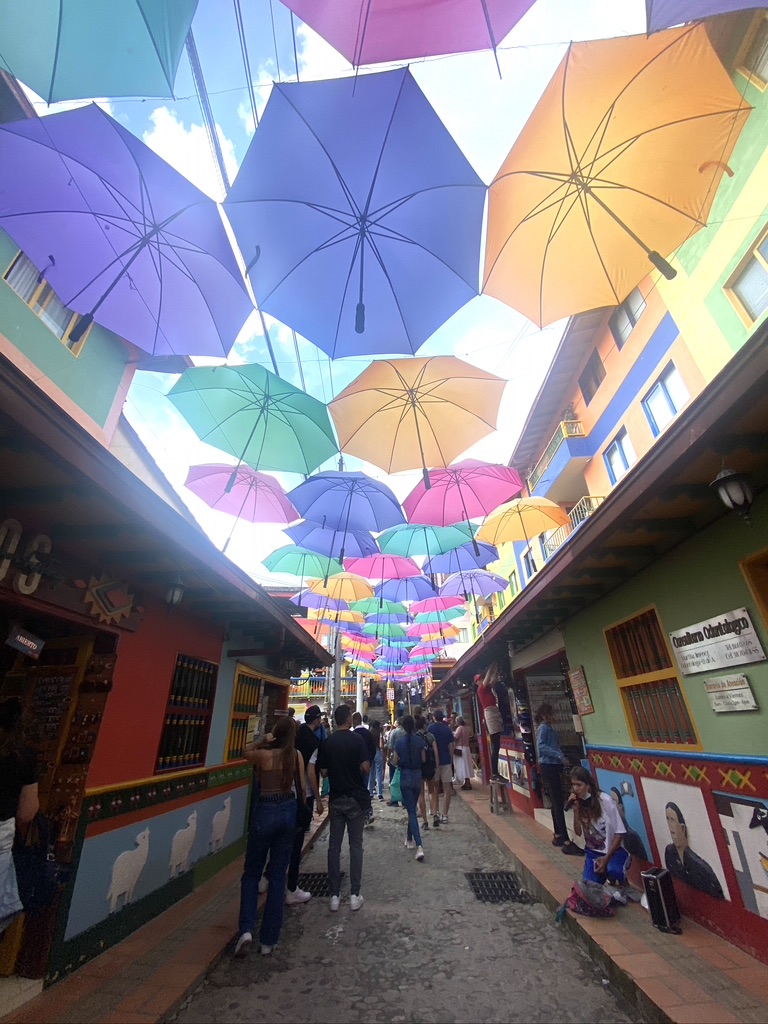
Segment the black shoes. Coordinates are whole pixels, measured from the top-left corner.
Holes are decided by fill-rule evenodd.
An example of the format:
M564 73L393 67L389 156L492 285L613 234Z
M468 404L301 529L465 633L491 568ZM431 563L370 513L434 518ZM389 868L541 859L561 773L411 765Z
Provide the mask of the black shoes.
M572 856L585 856L585 850L579 847L574 843L569 840L562 845L561 852L564 854Z

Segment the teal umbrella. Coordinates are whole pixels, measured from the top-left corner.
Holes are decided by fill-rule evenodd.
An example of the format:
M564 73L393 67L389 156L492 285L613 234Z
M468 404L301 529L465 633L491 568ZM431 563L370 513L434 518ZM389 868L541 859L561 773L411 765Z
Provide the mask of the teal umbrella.
M48 102L97 97L147 96L172 96L176 73L198 0L5 0L0 6L0 65Z
M364 635L372 636L389 641L407 638L406 630L400 625L395 623L388 624L384 623L367 623L363 627L362 631Z
M382 552L409 557L427 556L428 558L451 551L471 541L473 537L473 527L467 523L444 527L409 523L395 526L382 532L377 539Z
M374 597L352 602L351 606L354 610L362 612L364 615L375 614L400 614L407 615L407 609L403 603L381 599Z
M238 366L194 367L185 371L167 395L201 440L233 456L255 469L308 474L339 451L326 405L256 363Z
M277 572L298 577L302 579L323 577L327 574L332 577L335 572L343 571L337 561L327 557L292 544L277 549L263 559L262 563L266 569L272 572Z
M418 613L415 617L414 622L418 624L427 623L444 623L455 619L462 618L466 615L467 611L466 606L449 609Z

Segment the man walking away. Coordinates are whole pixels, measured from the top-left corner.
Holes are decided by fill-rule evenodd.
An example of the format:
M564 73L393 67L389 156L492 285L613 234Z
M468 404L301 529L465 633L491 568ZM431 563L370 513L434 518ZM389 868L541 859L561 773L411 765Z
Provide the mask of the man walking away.
M438 762L433 793L434 801L432 808L434 825L447 824L452 792L453 757L454 747L453 734L449 726L444 723L444 713L440 708L434 712L435 722L427 729L435 738L438 754ZM439 793L440 783L442 783L443 795L443 815L439 816Z
M335 731L321 747L318 757L318 765L322 776L329 779L330 830L328 856L328 872L331 891L330 911L339 911L341 874L340 864L341 846L346 828L348 832L350 854L350 907L354 912L364 904L361 892L365 811L369 801L369 796L365 783L370 770L367 749L362 736L351 730L351 708L343 703L334 712Z
M353 731L361 735L367 750L369 763L373 767L376 755L376 744L374 738L365 722L368 716L363 716L358 712L354 712L352 716L352 723ZM374 823L374 816L370 800L366 812L365 828ZM366 780L366 788L368 789L368 780Z
M389 769L389 779L390 787L396 767L393 756L396 742L406 734L402 726L402 719L400 716L396 721L395 727L390 730L387 739L387 749ZM387 802L387 806L399 806L399 802L391 799Z
M286 905L292 905L307 902L312 894L298 888L298 879L305 835L311 824L314 808L320 816L324 810L314 761L320 745L319 732L322 714L321 708L317 705L311 705L305 710L304 723L298 727L296 735L296 749L303 756L306 782L305 789L306 811L297 813L297 827L287 876Z

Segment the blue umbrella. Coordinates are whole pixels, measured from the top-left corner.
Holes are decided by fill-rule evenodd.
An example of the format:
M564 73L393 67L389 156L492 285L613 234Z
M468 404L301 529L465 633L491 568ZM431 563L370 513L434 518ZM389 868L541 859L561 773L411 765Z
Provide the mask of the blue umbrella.
M492 545L481 542L467 544L448 552L437 555L425 562L423 569L425 573L449 575L458 572L484 568L490 563L499 559L498 549ZM479 553L474 552L475 543Z
M324 595L317 594L308 590L303 590L290 599L292 603L305 608L321 609L332 612L349 610L349 606L348 602L341 600L336 600Z
M510 586L509 580L497 574L482 569L457 572L448 577L440 588L440 594L448 596L466 596L470 594L485 597L504 591Z
M342 562L341 551L345 550L347 556L354 557L367 556L379 552L378 545L369 532L349 531L344 534L321 523L312 522L307 520L285 529L285 533L298 545Z
M330 356L412 353L478 291L481 228L486 189L406 68L338 80L276 84L225 205L260 307L313 342Z
M437 595L436 588L427 576L419 576L385 581L374 588L374 596L393 601L404 601L423 600Z
M711 17L715 15L734 12L742 10L765 7L765 0L646 0L646 10L649 33L692 21Z

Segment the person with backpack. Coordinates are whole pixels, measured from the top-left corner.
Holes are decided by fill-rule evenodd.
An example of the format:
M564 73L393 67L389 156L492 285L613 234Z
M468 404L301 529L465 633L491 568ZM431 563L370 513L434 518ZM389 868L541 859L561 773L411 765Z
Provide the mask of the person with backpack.
M416 848L416 861L423 861L425 856L422 844L417 812L417 805L423 786L422 766L426 757L426 743L422 737L416 734L414 718L410 715L404 715L402 719L403 735L396 742L393 755L396 764L399 768L403 803L408 813L408 822L405 846L409 849Z
M426 756L422 768L423 781L418 806L422 821L421 828L422 832L429 830L428 816L427 812L426 795L429 794L431 805L434 799L431 789L434 785L437 765L437 750L435 737L428 731L427 722L421 714L414 715L415 731L426 743Z

